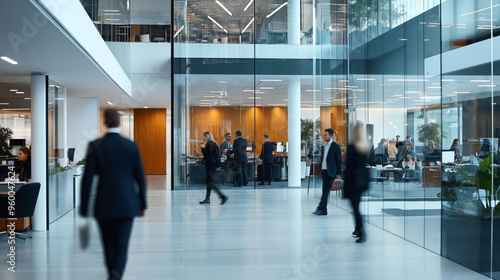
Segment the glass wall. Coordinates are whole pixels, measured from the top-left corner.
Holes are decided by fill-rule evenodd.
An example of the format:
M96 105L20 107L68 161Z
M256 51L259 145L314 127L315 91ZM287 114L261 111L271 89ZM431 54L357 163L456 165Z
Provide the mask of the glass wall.
M219 146L228 132L234 141L236 130L241 130L248 143L248 173L249 185L257 184L259 177L259 157L263 134L268 134L277 149L273 169L273 184L290 186L290 164L286 162L291 152L280 148L290 142L289 135L295 124L293 117L300 113L300 155L307 174L309 165L316 158L307 156L318 134L330 126L338 132L336 140L344 148L348 140L349 125L359 120L365 123L373 150L369 157L371 177L370 189L363 198L363 212L368 222L409 241L491 277L499 279L497 230L499 217L497 167L498 133L495 110L499 100L496 93L495 59L497 55L494 43L499 31L500 0L446 1L383 0L375 1L248 1L240 2L179 0L174 2L174 144L175 160L174 179L176 188L203 186L204 179L199 145L204 131L212 131ZM218 181L231 185L233 181L229 158L223 157L227 161L218 174ZM301 186L310 185L316 198L321 196L321 176L308 176ZM346 201L332 195L329 203L350 211Z
M174 143L176 152L174 173L175 187L204 187L205 174L200 146L203 132L210 130L219 146L225 139L224 135L229 132L231 145L236 138L235 131L240 130L247 143L247 156L249 160L246 165L248 186L256 187L262 178L263 172L259 157L266 134L274 148L273 164L271 168L272 186L288 186L317 188L319 176L290 184L290 174L300 174L300 180L309 177L310 164L319 156L307 156L324 129L330 127L338 131L338 142L345 146L346 138L345 92L337 89L337 81L345 80L346 34L347 7L344 1L243 1L239 2L221 1L174 1ZM234 182L232 156L224 154L222 167L216 172L216 181L232 186ZM291 142L289 138L291 127L296 130L296 142ZM290 156L298 156L292 165L287 161ZM296 171L289 171L295 163Z

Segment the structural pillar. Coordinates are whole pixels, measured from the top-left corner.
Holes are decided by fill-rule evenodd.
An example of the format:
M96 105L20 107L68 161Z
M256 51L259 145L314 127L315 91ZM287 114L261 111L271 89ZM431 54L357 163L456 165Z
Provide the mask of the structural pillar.
M300 45L301 30L300 27L300 0L288 0L288 16L287 20L288 28L288 44L291 45Z
M31 76L31 138L32 182L39 182L41 186L32 220L32 230L48 230L47 179L47 87L46 76L41 74L35 74Z
M288 83L288 147L287 145L288 153L288 187L301 187L301 131L301 123L300 119L301 111L300 103L301 88L300 77L289 78Z

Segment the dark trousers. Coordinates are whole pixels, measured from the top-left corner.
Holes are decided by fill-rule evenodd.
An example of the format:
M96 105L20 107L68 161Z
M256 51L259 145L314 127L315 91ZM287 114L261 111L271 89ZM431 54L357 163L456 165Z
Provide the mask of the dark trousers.
M237 184L237 186L241 186L244 185L244 186L248 185L248 180L246 172L246 162L241 162L237 164L239 165L238 166L236 170Z
M329 194L331 190L332 185L335 179L335 177L330 177L327 171L326 170L322 170L323 185L322 190L322 195L320 201L320 202L317 208L321 211L327 211L327 202Z
M262 178L261 182L263 183L266 181L271 182L272 180L272 171L273 163L263 163L263 171Z
M128 248L133 222L133 218L123 218L119 219L97 219L100 229L102 242L104 249L106 263L110 280L122 279L127 260Z
M353 194L350 198L351 203L353 210L355 221L355 231L362 232L362 218L359 209L360 202L361 198L361 194Z
M224 195L215 184L213 178L216 170L218 166L218 164L207 163L206 166L206 173L207 171L206 178L206 198L209 199L211 194L211 192L212 188L215 192L216 191L219 196L219 197L223 197Z

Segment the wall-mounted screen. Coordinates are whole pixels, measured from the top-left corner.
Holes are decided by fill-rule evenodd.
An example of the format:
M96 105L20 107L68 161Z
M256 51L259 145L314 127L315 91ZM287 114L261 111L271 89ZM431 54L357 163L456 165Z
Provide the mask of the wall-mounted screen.
M455 152L452 150L443 150L442 153L442 163L454 163L455 159Z

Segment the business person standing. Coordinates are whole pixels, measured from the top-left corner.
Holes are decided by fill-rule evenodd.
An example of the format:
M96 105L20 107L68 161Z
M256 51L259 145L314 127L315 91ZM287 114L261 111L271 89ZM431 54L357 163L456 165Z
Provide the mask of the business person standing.
M234 153L234 157L237 164L236 172L237 180L237 187L247 186L248 180L246 172L246 162L248 161L246 151L247 145L247 141L242 137L242 132L238 130L235 134L238 137L234 140L232 153Z
M262 165L263 171L261 181L258 185L264 185L265 181L267 180L269 185L270 185L272 180L271 173L272 175L273 157L273 153L274 149L273 144L269 141L269 137L268 135L264 135L264 142L262 148L261 153L259 157L262 161Z
M107 134L101 138L89 143L86 159L86 164L81 187L81 201L80 214L85 217L89 216L88 203L92 182L94 175L99 175L94 211L94 215L99 225L105 256L109 279L122 279L127 259L128 246L132 229L134 217L144 216L147 207L146 196L146 182L138 146L133 142L122 137L119 133L120 115L115 109L107 109L104 114L105 124L108 128Z
M365 140L362 123L358 123L353 130L351 134L350 141L346 149L346 163L344 175L344 187L343 191L344 197L350 199L355 220L355 228L352 234L359 239L355 241L362 244L366 239L366 235L363 229L362 218L359 209L362 193L368 189L369 183L369 172L366 167L367 163L367 157L369 150Z
M206 196L204 200L199 203L202 204L210 204L210 200L211 190L214 189L219 196L221 200L221 204L224 204L228 199L228 197L222 193L216 185L215 185L213 177L217 168L221 162L220 156L217 144L214 140L210 132L206 131L203 135L203 140L206 141L206 145L202 143L199 144L201 148L204 156L203 161L206 167Z
M340 145L336 143L333 139L334 133L333 129L329 128L325 130L323 138L325 142L324 146L322 148L320 160L323 181L322 194L320 202L316 210L312 214L319 215L327 215L327 200L333 183L336 178L341 178L342 170L341 150Z

